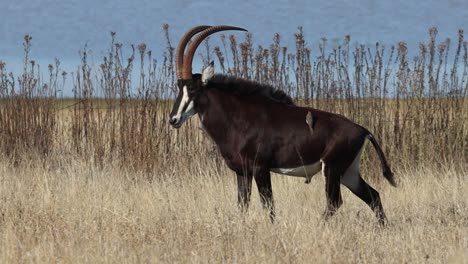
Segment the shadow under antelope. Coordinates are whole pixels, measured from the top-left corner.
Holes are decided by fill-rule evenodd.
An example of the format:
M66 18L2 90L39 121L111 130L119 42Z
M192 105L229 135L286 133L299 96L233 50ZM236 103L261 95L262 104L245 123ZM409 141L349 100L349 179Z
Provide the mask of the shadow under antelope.
M213 64L204 70L202 74L192 74L192 62L196 49L205 38L216 32L227 30L246 30L238 27L228 26L196 26L184 34L176 50L176 62L179 92L170 115L170 123L174 128L178 128L193 115L198 114L204 129L217 145L228 167L237 173L238 193L238 203L242 211L248 210L253 177L256 182L263 207L268 210L272 222L275 216L275 212L271 180L271 172L306 178L308 184L312 177L321 170L325 178L327 206L324 214L325 218L332 216L342 204L340 188L341 183L347 187L373 210L380 224L385 224L386 218L378 192L364 181L360 174L360 155L367 138L375 148L380 159L384 177L395 187L393 175L382 150L373 135L365 128L340 115L306 107L296 106L287 94L270 86L230 76L214 74ZM188 47L186 54L185 47L195 35L197 35Z

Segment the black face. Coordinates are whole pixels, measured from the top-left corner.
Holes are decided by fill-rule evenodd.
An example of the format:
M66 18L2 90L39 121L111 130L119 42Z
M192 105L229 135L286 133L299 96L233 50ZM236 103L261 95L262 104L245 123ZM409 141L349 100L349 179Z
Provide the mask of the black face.
M192 80L178 80L178 86L179 92L172 109L169 122L174 128L179 128L187 120L196 113L195 108L195 99L201 87L200 75L194 75Z

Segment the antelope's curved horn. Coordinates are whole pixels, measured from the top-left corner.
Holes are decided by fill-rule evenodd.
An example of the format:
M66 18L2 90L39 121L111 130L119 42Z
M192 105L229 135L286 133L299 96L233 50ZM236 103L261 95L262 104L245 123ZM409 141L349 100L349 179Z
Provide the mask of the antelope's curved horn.
M178 45L176 52L176 62L177 78L180 79L182 78L183 64L184 54L185 48L188 43L192 37L198 33L211 27L212 26L204 25L200 25L202 26L198 26L194 27L185 33L181 39Z
M247 30L239 27L229 26L215 26L204 30L194 39L190 45L189 44L188 50L184 57L184 61L182 73L182 79L191 79L192 77L192 63L195 52L197 48L204 39L210 35L217 32L221 31L230 30L234 30L247 31Z

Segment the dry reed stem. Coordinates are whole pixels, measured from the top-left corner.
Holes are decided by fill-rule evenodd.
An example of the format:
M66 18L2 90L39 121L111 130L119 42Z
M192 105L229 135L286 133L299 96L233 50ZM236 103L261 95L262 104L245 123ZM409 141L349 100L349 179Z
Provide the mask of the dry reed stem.
M281 45L281 34L275 34L269 49L253 43L253 36L248 32L242 41L233 36L220 35L222 47L212 46L206 43L202 61L208 62L214 52L224 72L270 84L294 96L298 104L310 106L344 115L372 131L379 140L393 167L421 167L431 164L458 164L462 170L468 161L468 57L463 31L459 30L454 55L449 55L451 40L437 41L437 29L431 27L428 43L421 43L418 55L411 59L405 41L395 46L386 47L378 43L374 46L350 45L350 35L334 47L324 37L319 44L319 53L315 54L305 41L305 31L300 27L295 35L296 49L291 52ZM169 25L162 25L167 46L159 63L147 45L132 46L129 58L123 58L123 45L117 42L115 32L111 32L111 45L96 69L88 63L89 50L85 48L81 53L81 62L78 71L71 73L74 89L74 98L65 100L59 97L67 73L60 74L60 61L48 66L49 76L48 81L41 78L41 69L29 56L32 38L25 36L24 74L17 78L8 73L6 63L0 62L0 149L14 165L25 158L20 156L29 153L42 153L44 158L55 153L75 153L83 160L103 167L110 162L152 175L173 169L173 157L202 153L211 156L218 167L222 162L211 141L199 130L196 118L177 131L170 129L167 119L175 89L172 42L169 38ZM379 172L376 166L364 166L376 176ZM365 159L376 163L376 156L370 152Z

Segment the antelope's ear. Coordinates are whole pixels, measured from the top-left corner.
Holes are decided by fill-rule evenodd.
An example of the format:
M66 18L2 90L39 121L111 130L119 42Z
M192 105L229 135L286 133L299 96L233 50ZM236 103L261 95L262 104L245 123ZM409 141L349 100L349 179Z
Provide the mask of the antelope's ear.
M206 84L210 78L212 78L214 75L214 61L211 61L209 65L203 70L202 77L202 81L206 86Z

